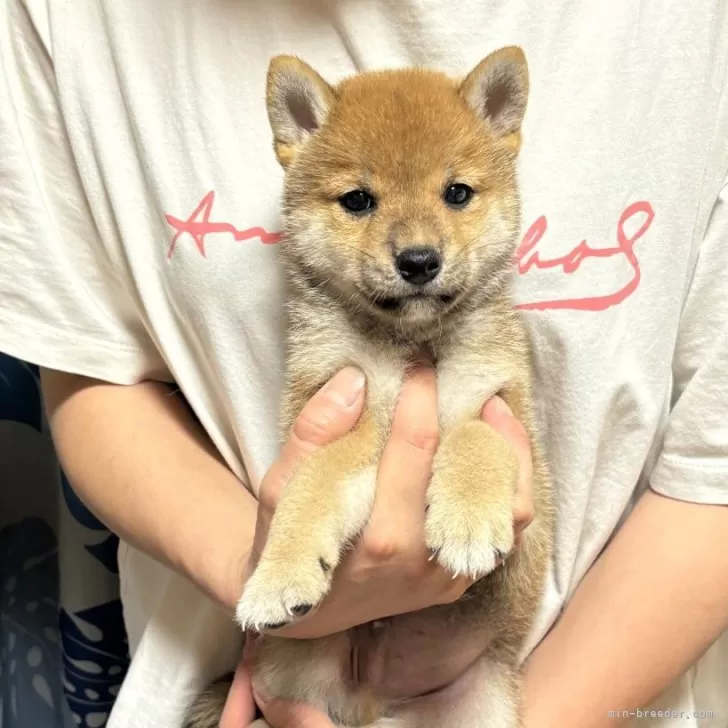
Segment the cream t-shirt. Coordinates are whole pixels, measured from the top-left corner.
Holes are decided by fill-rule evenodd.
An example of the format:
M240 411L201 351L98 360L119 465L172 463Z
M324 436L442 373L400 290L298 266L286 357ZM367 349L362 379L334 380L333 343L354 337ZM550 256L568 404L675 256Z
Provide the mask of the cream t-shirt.
M280 52L299 54L332 81L360 70L424 63L461 75L497 46L520 44L529 58L532 87L520 166L524 203L523 240L515 267L517 299L536 345L538 406L557 487L556 551L531 648L543 637L638 495L647 487L680 500L728 505L728 2L721 0L624 1L426 0L0 0L0 350L40 365L127 385L149 377L176 381L229 466L254 491L276 454L278 397L282 378L281 299L277 245L282 174L274 158L264 104L264 80L269 57ZM134 660L108 724L113 728L177 728L185 705L204 682L235 663L240 641L232 622L182 578L124 544L120 556L122 594ZM724 638L652 706L670 717L636 719L635 726L728 727L728 638Z

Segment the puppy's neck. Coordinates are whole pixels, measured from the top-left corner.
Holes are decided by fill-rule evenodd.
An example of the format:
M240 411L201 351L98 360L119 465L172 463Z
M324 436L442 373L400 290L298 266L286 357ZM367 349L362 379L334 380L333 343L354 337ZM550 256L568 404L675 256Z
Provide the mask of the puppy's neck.
M456 306L441 316L417 322L408 321L392 316L379 316L351 298L345 298L313 277L307 276L304 269L295 266L288 268L289 278L288 307L292 311L303 309L308 313L302 317L315 320L326 317L337 321L331 335L347 330L356 332L369 341L384 346L391 346L406 354L413 362L437 364L438 352L460 338L464 331L477 331L479 322L503 315L504 311L510 309L511 278L510 271L506 270L492 276Z

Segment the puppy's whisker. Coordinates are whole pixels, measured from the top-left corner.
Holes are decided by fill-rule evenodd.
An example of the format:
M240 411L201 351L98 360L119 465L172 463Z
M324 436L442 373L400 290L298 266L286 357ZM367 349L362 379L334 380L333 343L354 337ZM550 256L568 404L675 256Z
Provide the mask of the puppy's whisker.
M350 244L342 242L338 242L337 246L351 250L356 254L365 256L375 261L379 260L374 255L367 251L362 248L354 246Z

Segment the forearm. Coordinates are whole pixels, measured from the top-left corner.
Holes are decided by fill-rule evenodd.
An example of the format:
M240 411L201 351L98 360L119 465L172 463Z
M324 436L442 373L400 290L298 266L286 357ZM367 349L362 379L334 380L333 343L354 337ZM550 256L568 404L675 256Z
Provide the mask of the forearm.
M609 546L584 579L555 627L531 656L526 666L526 728L612 728L620 723L608 711L631 711L648 705L693 664L728 625L728 550L722 547L728 528L728 507L699 505L667 499L650 491L645 494Z
M78 495L108 527L128 542L189 577L209 594L232 609L242 589L255 527L257 503L217 455L210 442L179 397L171 395L168 385L150 382L124 388L70 375L43 371L42 382L47 412L60 462Z

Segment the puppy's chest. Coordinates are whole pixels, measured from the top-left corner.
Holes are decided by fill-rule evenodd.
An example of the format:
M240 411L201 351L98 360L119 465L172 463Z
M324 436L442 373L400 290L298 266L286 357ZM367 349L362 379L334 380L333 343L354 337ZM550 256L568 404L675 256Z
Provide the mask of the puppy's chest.
M495 358L490 362L487 357L476 357L465 349L455 348L438 356L431 349L388 350L369 346L364 348L357 364L364 370L367 380L368 401L371 408L379 410L390 420L400 392L408 371L417 364L434 367L436 374L439 418L442 428L448 428L460 420L477 417L480 409L486 400L506 385L510 377Z
M417 364L433 367L436 371L438 404L441 425L445 428L464 418L476 417L484 402L511 379L509 363L513 361L497 344L497 337L486 337L494 343L490 348L472 344L467 337L440 341L435 345L388 341L385 337L371 336L352 327L339 312L318 310L300 321L289 338L289 364L294 378L301 377L310 383L314 391L345 366L359 367L366 376L368 406L382 423L390 421L406 375Z

